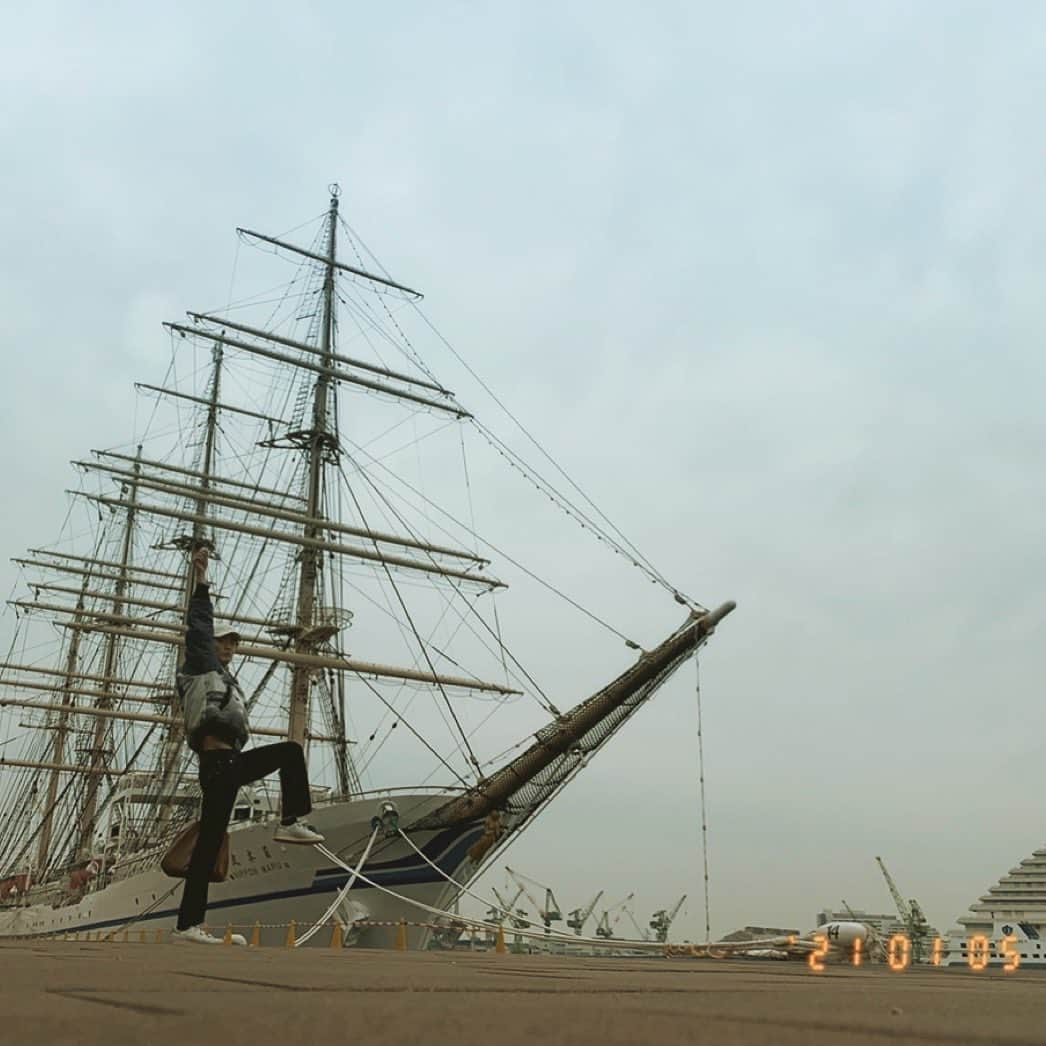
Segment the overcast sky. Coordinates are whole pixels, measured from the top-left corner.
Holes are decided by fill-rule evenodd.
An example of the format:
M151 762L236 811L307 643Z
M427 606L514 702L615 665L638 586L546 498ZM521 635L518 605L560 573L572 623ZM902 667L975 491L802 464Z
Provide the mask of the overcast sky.
M72 476L66 462L89 448L126 443L133 428L135 380L159 383L168 357L160 321L225 299L240 224L279 233L323 211L329 181L343 186L342 212L398 278L425 291L429 315L611 516L672 580L707 604L740 603L702 658L713 933L752 923L807 927L823 904L891 909L874 857L881 853L900 884L943 929L1015 862L1043 843L1044 530L1046 205L1043 199L1046 9L1039 3L579 3L28 5L0 16L0 319L7 409L0 416L7 511L0 518L0 592L17 583L7 557L59 534ZM693 675L689 665L506 855L507 862L553 884L564 907L635 890L640 917L690 893L680 934L703 934ZM600 608L651 642L658 636L622 602ZM569 585L571 560L553 564Z

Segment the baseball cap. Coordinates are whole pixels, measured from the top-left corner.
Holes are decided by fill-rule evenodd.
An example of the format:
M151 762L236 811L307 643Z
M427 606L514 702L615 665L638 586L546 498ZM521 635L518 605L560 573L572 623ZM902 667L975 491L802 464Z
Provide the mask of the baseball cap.
M217 626L214 631L214 638L217 639L228 637L234 637L238 642L241 638L240 634L233 626Z

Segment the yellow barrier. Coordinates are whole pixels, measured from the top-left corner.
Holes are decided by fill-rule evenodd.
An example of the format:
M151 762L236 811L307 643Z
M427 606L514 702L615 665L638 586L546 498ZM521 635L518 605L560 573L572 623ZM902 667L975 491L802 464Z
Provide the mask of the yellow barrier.
M162 944L167 938L167 931L157 927L153 933L140 926L134 935L128 927L107 930L56 931L49 939L66 941L96 943L114 941L149 943ZM358 929L384 927L395 928L394 948L398 951L409 951L408 928L446 929L444 924L402 919L383 921L362 920ZM257 920L250 929L249 947L261 947L261 929L286 929L284 947L296 948L298 937L296 920L283 924L262 924ZM329 948L339 950L345 948L346 930L341 922L332 919ZM493 944L491 951L499 955L509 953L504 928L488 927L494 931L492 940L487 937L488 945ZM238 929L246 934L248 927L227 923L222 932L222 944L230 945ZM204 923L204 932L217 933L217 928ZM675 954L674 946L664 946L667 954ZM693 947L686 944L683 948L686 954L692 954Z

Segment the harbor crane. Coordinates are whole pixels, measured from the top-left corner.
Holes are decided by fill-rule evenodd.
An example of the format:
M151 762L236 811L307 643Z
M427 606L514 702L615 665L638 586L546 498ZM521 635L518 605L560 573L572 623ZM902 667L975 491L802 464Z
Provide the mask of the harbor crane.
M925 955L925 945L930 928L921 907L914 898L906 903L880 856L875 857L879 865L893 899L901 920L907 930L911 942L913 962L921 962Z
M515 871L506 865L505 870L523 891L541 919L544 925L546 935L550 934L552 922L561 921L563 917L558 903L551 888L547 885ZM544 906L538 903L526 885L528 882L545 890L545 897Z
M614 929L628 903L632 900L634 893L630 893L625 898L604 910L595 931L597 936L606 939L614 938ZM612 923L610 919L611 913L616 913Z
M622 910L629 920L636 931L637 939L645 941L649 939L649 932L640 927L633 911L630 905L626 903Z
M675 904L670 911L662 909L654 912L649 923L650 928L655 931L655 939L659 942L666 942L670 928L686 899L688 895L683 895Z
M574 929L576 935L581 936L583 931L583 927L585 923L591 915L597 903L603 895L604 891L601 889L584 909L579 908L570 912L566 921L568 927Z
M491 906L486 913L487 921L502 926L506 918L512 919L513 925L517 925L514 916L522 916L526 914L523 909L513 909L523 891L521 887L510 902L506 902L496 888L491 888L501 907Z

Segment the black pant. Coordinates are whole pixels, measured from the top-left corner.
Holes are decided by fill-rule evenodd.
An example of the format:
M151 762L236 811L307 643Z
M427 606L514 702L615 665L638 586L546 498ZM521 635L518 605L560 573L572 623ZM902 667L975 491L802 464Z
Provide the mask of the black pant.
M199 778L203 796L199 835L191 857L177 922L179 930L203 923L206 910L210 876L240 788L278 770L280 776L283 819L305 816L312 808L303 750L297 742L288 741L255 748L244 752L222 749L200 751L199 756Z

